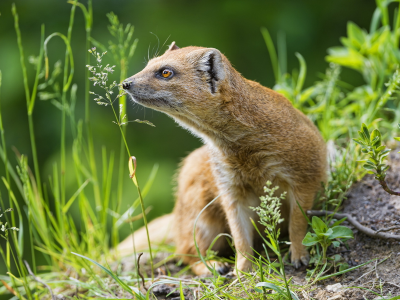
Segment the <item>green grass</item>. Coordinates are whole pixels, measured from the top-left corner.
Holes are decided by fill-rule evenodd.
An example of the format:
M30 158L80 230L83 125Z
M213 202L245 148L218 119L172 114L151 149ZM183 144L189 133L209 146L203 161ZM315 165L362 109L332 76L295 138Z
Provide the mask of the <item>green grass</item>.
M19 21L16 5L12 8L21 60L26 98L27 112L34 168L32 175L26 156L22 155L18 158L19 163L16 169L10 165L6 150L5 137L7 133L0 119L2 140L1 149L2 157L6 167L6 175L2 180L8 191L10 207L16 209L17 217L13 214L6 220L20 229L18 233L10 233L7 239L4 260L10 274L16 269L16 276L22 279L24 290L20 290L19 297L33 298L32 293L38 293L38 287L31 288L24 263L24 248L29 247L31 251L32 271L37 274L36 255L40 252L44 256L51 271L62 272L72 267L78 276L84 276L82 269L86 271L87 265L70 253L74 252L89 256L93 259L101 261L108 257L112 245L117 245L119 241L119 229L118 220L124 213L121 208L124 177L127 173L129 150L126 145L124 128L119 124L121 131L121 146L118 176L117 199L111 195L111 185L114 167L114 153L109 153L103 147L101 161L96 161L96 157L92 132L89 119L90 84L89 75L85 83L85 120L75 121L76 84L72 84L74 71L73 49L70 44L75 15L77 6L82 9L86 21L87 45L90 45L92 22L92 4L90 0L87 8L76 1L71 1L71 11L67 35L57 32L52 33L45 38L45 31L42 25L42 38L39 54L35 61L36 75L31 93L28 83L23 44L19 27ZM48 181L41 179L37 156L35 131L33 125L33 116L38 90L41 98L45 98L61 110L60 139L60 160L53 163L53 172ZM110 46L121 69L120 80L125 79L129 60L133 56L137 40L132 41L133 27L129 24L123 29L115 15L110 14L111 34L117 38L117 43ZM50 63L47 54L47 48L54 38L61 38L66 47L63 68L57 62L50 78ZM76 191L71 195L67 195L65 179L68 171L76 179ZM143 197L135 174L134 181L140 200L134 202L131 211L135 210L140 205L144 212ZM66 134L68 120L70 124L74 141L72 149L66 149ZM77 223L69 213L70 207L78 207L80 219ZM21 205L15 198L22 197L24 201L23 208L29 222L23 223L24 218ZM124 114L126 103L125 97L119 97L119 104ZM67 151L73 154L68 160L73 162L72 167L67 167ZM12 286L17 286L19 281L10 275ZM12 188L14 184L19 188L17 197ZM122 50L117 47L122 40L126 41ZM86 58L86 65L90 64L91 57L89 52ZM53 89L54 93L48 93L49 88ZM118 120L114 107L111 106L115 115ZM46 81L40 84L44 76ZM110 210L114 213L110 218ZM23 243L28 234L27 242Z
M147 223L144 200L152 185L158 168L156 165L142 190L139 185L130 151L127 145L125 127L130 121L126 119L126 96L118 93L117 101L112 100L109 85L105 89L105 109L111 108L121 135L119 153L111 152L105 148L97 149L90 121L91 81L90 69L86 69L85 92L85 111L83 119L76 120L77 85L73 83L75 64L71 41L77 7L85 18L86 47L109 52L119 73L118 83L126 78L129 62L133 58L138 41L134 37L134 26L121 24L114 13L107 14L110 23L109 30L112 39L107 47L92 38L93 12L91 0L85 5L77 1L68 1L72 5L66 35L59 32L47 33L42 25L40 47L34 60L35 78L30 88L16 5L12 6L23 78L32 155L32 163L28 162L27 155L17 155L18 165L14 167L7 152L6 135L12 134L2 119L2 114L8 113L0 109L0 155L6 167L1 181L8 195L0 195L0 204L3 211L7 201L13 212L3 215L10 227L17 227L20 231L8 231L3 237L5 244L0 253L7 270L0 278L13 289L19 299L36 299L48 295L47 289L30 277L23 261L29 257L33 273L37 274L53 288L74 289L78 287L87 292L82 297L90 299L96 297L115 299L124 290L130 298L151 299L151 289L160 284L174 285L183 300L185 292L198 288L196 299L296 299L303 292L310 292L317 281L325 280L353 269L327 274L327 265L316 265L306 286L297 286L284 273L285 261L276 236L264 243L273 248L276 258L266 254L252 257L254 272L241 272L235 269L236 279L228 280L209 267L213 275L203 281L195 279L154 279L154 269L177 257L173 254L165 261L153 265L153 257L159 249L150 249L150 266L149 291L145 293L140 288L140 280L137 270L128 275L107 268L107 263L118 259L109 251L120 242L120 228L140 207L145 226ZM274 89L287 97L294 106L309 116L319 128L324 138L334 149L330 162L330 178L317 202L321 208L338 210L351 184L365 174L356 162L359 158L357 145L349 143L363 122L375 127L379 124L383 140L396 136L394 129L400 121L399 76L400 52L398 48L400 29L400 14L396 13L391 26L387 1L377 1L378 7L372 17L370 31L363 30L353 23L348 22L347 37L341 38L342 46L328 49L329 66L316 83L308 87L304 86L307 70L307 63L301 54L296 53L300 69L287 73L285 37L279 34L276 48L267 28L261 29L271 60L276 82ZM60 109L60 158L52 164L52 175L47 179L41 177L43 166L39 166L34 123L35 104L38 97ZM63 63L50 61L47 48L54 38L63 40L65 51L60 58ZM340 79L342 68L350 68L362 76L364 83L358 87ZM123 191L135 188L137 195L128 209L122 209ZM75 191L68 192L66 178L74 178ZM93 51L86 54L86 66L94 65ZM198 255L203 262L215 258L215 253L208 251L206 257ZM69 131L74 140L71 150L67 146L66 137ZM124 178L130 173L134 184L124 185ZM47 264L38 266L36 259L40 255ZM72 218L71 210L78 210L78 218ZM0 293L9 292L4 285ZM117 185L111 184L115 178ZM186 272L186 267L178 275Z

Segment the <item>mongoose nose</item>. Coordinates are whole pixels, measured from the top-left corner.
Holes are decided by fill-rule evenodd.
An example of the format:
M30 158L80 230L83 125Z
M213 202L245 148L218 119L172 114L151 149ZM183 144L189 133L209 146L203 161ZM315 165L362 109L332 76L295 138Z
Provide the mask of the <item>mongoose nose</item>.
M123 89L127 90L128 89L132 86L132 82L130 81L125 81L127 82L123 82L122 85Z

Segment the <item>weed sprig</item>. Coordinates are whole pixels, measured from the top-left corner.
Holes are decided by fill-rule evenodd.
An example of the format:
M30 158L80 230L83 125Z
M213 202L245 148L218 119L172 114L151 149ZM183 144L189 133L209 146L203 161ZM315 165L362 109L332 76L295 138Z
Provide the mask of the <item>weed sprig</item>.
M366 154L369 157L366 159L358 161L364 163L363 168L370 174L374 174L376 179L377 179L384 190L388 193L392 195L400 196L400 192L396 192L389 188L385 180L387 171L390 167L386 162L387 157L390 153L391 149L386 149L386 146L382 144L382 136L379 129L374 129L371 133L367 126L363 123L360 131L358 131L360 138L356 139L356 138L353 139L356 143L360 145L362 153ZM395 137L394 140L400 141L400 137ZM399 130L400 128L400 124L398 124Z
M283 282L283 288L279 286L279 282L261 282L256 285L257 287L261 287L265 289L271 289L275 291L285 299L298 299L296 295L290 290L289 283L286 278L283 260L279 244L280 229L278 225L285 220L281 218L280 207L285 198L287 193L284 192L278 196L275 196L276 191L279 189L279 185L271 188L272 183L269 180L264 187L265 196L260 197L261 202L259 207L249 207L257 213L260 219L258 222L266 227L265 232L269 240L268 241L261 235L265 243L274 253L278 258L279 264L279 271L275 269ZM268 260L269 267L273 263L269 260ZM256 229L255 224L253 223Z

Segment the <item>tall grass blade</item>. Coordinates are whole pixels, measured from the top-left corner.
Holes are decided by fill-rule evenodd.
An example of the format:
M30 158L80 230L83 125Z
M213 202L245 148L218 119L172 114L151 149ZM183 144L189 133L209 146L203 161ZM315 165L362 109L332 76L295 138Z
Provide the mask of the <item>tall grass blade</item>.
M279 67L279 63L276 50L275 51L275 47L268 30L264 27L262 27L261 30L262 35L266 44L270 57L273 70L275 78L276 83L280 82L281 78L281 71Z
M16 7L14 3L12 5L12 12L14 19L14 25L17 36L18 47L20 54L20 60L23 76L24 86L28 116L29 128L32 154L34 163L35 175L37 183L39 193L41 196L42 192L40 174L38 161L37 158L37 153L33 122L32 117L29 113L31 105L30 93L28 83L27 71L26 69L24 52L22 44L21 34L19 26L19 19ZM43 34L42 39L44 36L44 27L42 27L42 32ZM35 99L33 94L31 99ZM37 68L40 68L39 64ZM37 72L37 77L39 74ZM32 108L33 111L33 105Z
M295 91L296 95L299 95L301 92L305 81L307 69L306 63L303 57L300 53L296 52L295 54L299 61L300 66L300 70L296 86Z
M327 276L318 277L318 281L323 280L336 276L349 272L366 265L378 259L373 259L354 267L350 268L347 269L339 272L337 272L333 274L325 275Z
M90 181L88 178L79 188L67 202L62 209L63 214L66 214L70 207L73 203L75 200L83 190Z

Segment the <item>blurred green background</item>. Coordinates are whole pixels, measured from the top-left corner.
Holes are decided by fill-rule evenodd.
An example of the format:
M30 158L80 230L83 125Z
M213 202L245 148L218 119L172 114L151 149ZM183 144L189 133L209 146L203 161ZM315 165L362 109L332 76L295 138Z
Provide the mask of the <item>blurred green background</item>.
M94 1L94 20L92 37L106 45L111 37L107 29L108 23L106 13L113 11L123 24L130 23L135 26L134 37L139 39L138 47L129 67L128 74L133 75L145 66L148 55L153 56L159 45L161 53L168 47L160 47L166 41L168 45L174 40L180 48L191 45L217 48L228 57L237 70L246 77L269 87L274 85L273 74L266 46L260 32L262 26L267 27L275 41L278 33L286 35L288 60L288 71L298 67L298 63L294 53L299 52L305 57L308 69L306 85L311 84L318 79L318 73L323 73L327 65L324 59L327 48L339 44L339 38L345 35L347 22L351 20L363 28L368 28L375 6L375 1L359 0L338 0L334 1L304 0L261 1L255 0L186 1L182 0L133 0L127 1L118 0L114 1ZM129 119L145 119L155 124L155 128L143 124L131 123L127 126L128 143L132 154L138 158L138 180L143 186L155 162L159 164L159 171L152 188L145 200L147 206L153 206L149 218L171 211L174 202L173 191L173 177L182 158L201 145L200 140L178 127L176 123L165 115L139 106L130 102L127 109ZM1 106L9 155L13 156L14 149L31 157L29 135L20 59L11 11L11 1L0 0L0 68L3 73L3 83L1 91ZM41 24L46 25L46 36L56 31L66 34L71 6L65 0L16 0L26 59L31 55L38 56ZM61 111L49 102L38 100L34 113L35 128L42 178L51 173L53 163L59 161ZM118 166L120 134L110 108L98 105L91 101L91 119L98 159L100 164L102 146L106 146L108 151L115 151ZM83 118L84 106L85 54L86 56L84 21L81 11L77 8L72 36L75 65L74 83L78 84L77 119ZM49 43L49 59L51 68L56 61L64 58L65 48L60 39L55 39ZM124 195L123 211L136 199L137 193L127 174ZM72 171L67 173L68 195L72 195L77 188ZM342 76L355 83L361 80L358 74L350 70L344 70ZM28 64L29 86L33 86L34 68ZM71 149L73 139L69 135L67 149ZM4 165L0 161L0 176L4 176ZM122 235L127 235L130 228L126 226ZM113 64L111 55L104 61ZM1 183L0 190L6 196L4 187ZM78 211L72 206L72 213Z

